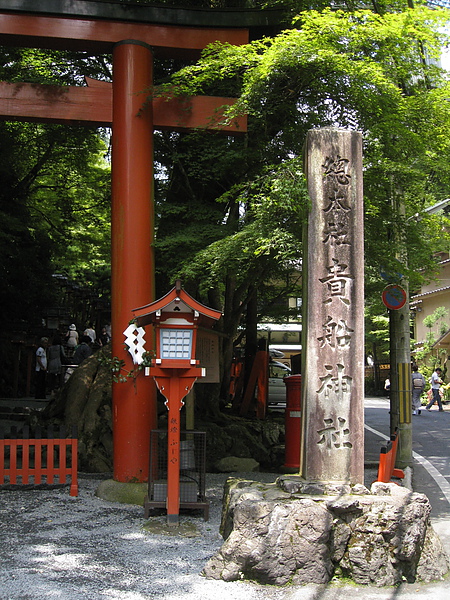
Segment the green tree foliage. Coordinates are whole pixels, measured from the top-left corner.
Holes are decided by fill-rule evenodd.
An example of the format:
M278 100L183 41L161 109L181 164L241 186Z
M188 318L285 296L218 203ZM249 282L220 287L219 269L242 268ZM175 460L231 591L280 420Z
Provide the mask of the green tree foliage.
M436 308L434 312L423 319L423 324L428 329L425 340L422 347L416 353L416 358L423 366L432 371L439 366L443 366L444 372L448 358L448 352L443 348L436 348L435 345L438 339L443 335L448 332L449 328L448 319L448 310L444 306Z
M96 271L103 271L109 264L109 220L110 202L109 166L105 159L108 150L100 132L86 128L32 123L6 122L0 125L0 197L2 252L1 266L3 271L2 305L7 309L7 322L2 326L3 330L24 320L36 327L40 323L44 308L51 306L56 292L52 274L61 271L84 282L95 283L92 279ZM3 49L0 70L0 79L11 82L22 81L46 84L76 84L82 81L82 74L107 77L108 72L103 59L95 60L84 55L33 49Z
M2 304L7 310L8 322L29 321L31 315L35 314L35 324L40 322L43 308L48 307L54 295L51 275L62 270L70 276L88 279L88 273L109 263L109 169L95 161L104 149L97 136L87 135L84 129L28 124L5 123L1 125L0 204L2 219L1 267L3 271Z
M1 342L2 354L0 379L4 395L8 393L14 367L12 363L15 352L9 345L11 337L19 332L39 337L45 330L41 321L58 302L59 287L53 275L61 272L70 277L78 279L81 284L109 297L110 229L109 219L110 207L109 165L105 160L107 148L101 132L86 128L33 123L3 122L0 126L0 264L2 279L0 301L3 309L1 317ZM107 77L106 62L85 56L31 49L8 49L1 50L0 78L5 81L15 82L22 81L49 84L75 84L81 82L82 73Z
M250 300L261 315L275 315L280 295L298 295L298 269L301 257L301 233L307 202L301 166L302 148L307 130L315 127L332 126L360 129L364 135L366 272L368 309L382 315L380 268L395 274L398 270L396 240L401 239L408 250L400 272L415 286L420 283L417 267L433 268L432 253L443 246L445 235L441 217L414 215L448 195L450 173L448 165L449 83L429 58L437 57L445 40L438 27L449 19L447 11L408 7L405 2L374 2L368 10L358 10L353 2L342 3L339 10L332 10L322 2L265 2L257 0L192 0L185 7L220 8L285 8L285 23L291 14L292 24L276 35L238 47L215 44L205 50L199 62L182 65L175 61L156 61L153 96L207 94L236 96L239 102L226 115L249 114L249 133L236 138L202 132L187 134L158 132L155 137L157 221L157 293L162 295L180 274L191 292L202 294L204 302L224 310L224 332L233 339ZM108 241L108 171L101 159L105 149L96 131L69 129L66 140L58 126L5 124L3 173L5 226L1 231L2 238L16 244L20 235L41 250L34 253L36 273L62 269L89 282L104 276L109 264L105 253ZM92 57L79 53L9 49L4 51L0 75L3 80L82 84L83 75L109 80L110 57ZM38 276L41 292L48 278ZM20 197L11 192L21 187L24 191Z
M380 293L386 283L380 275L381 268L394 276L398 272L399 240L406 248L406 254L401 256L401 274L416 288L424 274L430 274L436 265L432 254L448 244L441 217L425 216L422 210L448 196L450 170L447 164L449 145L447 132L450 122L449 85L446 77L431 59L438 59L446 37L438 31L448 21L449 13L420 6L414 9L400 2L374 4L371 10L308 10L297 14L290 27L275 36L238 47L216 43L205 50L199 61L180 70L158 93L172 95L208 94L214 90L238 96L238 103L227 112L230 119L239 114L249 114L248 144L242 146L243 168L236 170L237 181L227 194L220 196L237 204L239 217L233 221L234 232L204 248L181 270L195 281L201 280L210 289L221 290L226 314L228 301L236 315L246 301L242 288L249 292L256 273L259 289L272 277L277 264L275 253L271 253L273 270L263 267L268 255L254 249L277 246L284 249L277 227L272 227L273 245L267 243L263 226L265 203L258 201L257 183L265 169L270 173L286 160L299 158L307 130L316 127L331 126L357 129L363 132L366 219L365 226L367 303L374 314L384 314ZM225 265L229 265L237 288L242 296L227 295L228 275ZM261 260L260 271L255 270L255 259ZM247 191L246 201L242 201L241 189ZM376 339L378 326L375 322L373 334Z

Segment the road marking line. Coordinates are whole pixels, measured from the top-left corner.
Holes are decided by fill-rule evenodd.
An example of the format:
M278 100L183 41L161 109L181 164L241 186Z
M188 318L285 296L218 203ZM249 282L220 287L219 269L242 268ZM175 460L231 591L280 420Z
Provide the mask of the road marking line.
M449 504L450 504L450 485L442 474L424 457L417 453L413 451L412 454L414 459L425 468L438 485ZM367 425L364 425L365 429L370 431L384 440L389 441L390 438L384 434L374 429Z

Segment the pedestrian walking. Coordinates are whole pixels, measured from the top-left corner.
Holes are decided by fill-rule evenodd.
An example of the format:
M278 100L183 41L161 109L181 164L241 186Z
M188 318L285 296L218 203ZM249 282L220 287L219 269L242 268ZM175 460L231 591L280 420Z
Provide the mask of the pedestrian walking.
M424 390L425 384L425 380L424 376L420 373L417 365L412 366L412 415L421 415L421 397Z
M43 337L40 341L39 346L36 352L35 381L35 399L46 399L46 386L47 364L47 351L48 341L49 341L47 337Z
M442 378L441 380L442 371L440 368L436 368L431 377L431 382L432 396L431 400L427 406L426 405L426 410L429 411L436 401L438 403L439 411L443 411L443 407L440 395L440 387L443 383Z

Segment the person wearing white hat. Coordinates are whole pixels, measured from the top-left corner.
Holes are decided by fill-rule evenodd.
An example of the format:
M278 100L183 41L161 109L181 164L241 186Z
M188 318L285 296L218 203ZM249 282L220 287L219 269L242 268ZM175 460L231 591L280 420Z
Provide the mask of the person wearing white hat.
M67 355L71 357L75 349L79 342L78 332L77 332L75 324L71 324L65 337L67 351Z

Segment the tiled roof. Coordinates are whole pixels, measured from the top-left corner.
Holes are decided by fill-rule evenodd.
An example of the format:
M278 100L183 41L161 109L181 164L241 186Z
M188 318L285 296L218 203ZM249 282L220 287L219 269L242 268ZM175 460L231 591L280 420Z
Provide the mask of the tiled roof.
M444 286L446 287L439 288L420 294L415 295L411 297L412 301L416 299L420 298L437 293L445 291L450 290L450 286ZM449 0L449 4L450 4L450 0Z

